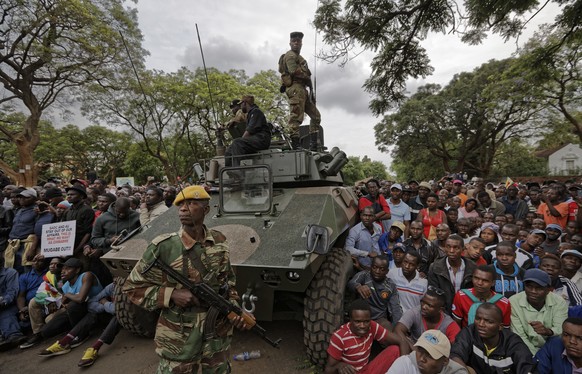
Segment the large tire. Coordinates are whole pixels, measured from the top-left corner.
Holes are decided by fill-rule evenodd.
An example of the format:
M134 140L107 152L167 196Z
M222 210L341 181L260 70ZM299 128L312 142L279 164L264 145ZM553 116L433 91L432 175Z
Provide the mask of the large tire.
M119 277L114 280L116 284L114 294L116 313L116 317L123 328L139 336L151 338L155 335L156 326L160 311L150 312L132 303L122 291L122 289L125 279Z
M303 324L304 330L304 343L306 347L308 356L313 363L319 366L325 366L327 359L327 350L331 336L344 321L344 300L347 283L353 272L353 265L350 254L345 250L335 247L327 256L308 288L305 295Z

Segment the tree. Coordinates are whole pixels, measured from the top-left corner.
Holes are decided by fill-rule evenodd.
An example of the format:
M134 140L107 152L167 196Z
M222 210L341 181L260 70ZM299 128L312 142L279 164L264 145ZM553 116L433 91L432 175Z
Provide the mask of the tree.
M533 121L540 109L529 100L529 86L522 84L521 80L503 76L513 62L512 58L501 61L492 60L471 72L459 73L443 90L437 85L422 86L395 114L387 116L375 126L376 142L380 150L385 151L389 145L397 144L394 154L395 160L403 160L409 157L416 161L414 165L407 164L412 170L427 162L440 171L462 171L487 177L491 171L496 153L501 145L510 139L534 133L538 125Z
M501 145L496 155L490 176L493 177L499 177L538 176L548 175L547 163L544 158L540 158L535 156L533 147L518 139L513 139Z
M354 185L356 181L364 179L368 177L373 177L377 179L388 179L387 167L382 163L378 161L373 161L366 156L361 159L356 156L348 156L348 162L342 170L342 175L344 180L344 184L349 185Z
M121 31L140 62L145 52L141 48L141 34L138 29L135 9L126 9L122 0L49 0L45 1L3 0L0 7L0 82L7 92L0 100L6 111L14 112L17 108L24 107L28 111L26 119L18 124L17 132L0 122L0 131L5 139L16 145L18 153L18 163L16 171L0 159L0 166L20 184L30 186L36 183L38 172L34 160L34 152L40 141L39 123L45 111L57 103L70 105L72 96L88 83L103 84L113 81L112 76L127 65L121 51L125 48L120 33Z
M508 74L520 75L531 84L532 90L540 104L560 114L570 125L572 131L582 142L582 35L578 35L562 43L560 50L555 50L555 46L560 43L566 31L560 29L553 31L547 27L543 27L541 32L536 33L525 45L515 66Z
M229 105L233 98L240 98L244 94L255 94L257 104L264 110L268 119L278 123L285 119L285 105L278 94L279 79L274 71L259 72L250 79L241 71L221 72L215 69L208 69L208 82L212 90L212 102L209 93L204 70L200 69L193 72L185 67L174 73L167 73L159 71L138 71L139 80L135 77L126 81L126 85L116 90L105 89L95 85L86 96L83 110L96 120L101 120L113 125L129 129L139 141L142 151L158 159L162 166L164 174L173 184L178 176L183 176L191 171L192 164L198 160L212 157L215 153L213 146L216 142L217 126L225 123L232 115Z
M71 124L59 129L55 128L52 123L42 119L39 123L40 141L34 153L36 167L39 179L46 180L50 177L56 176L63 177L82 177L87 171L92 170L96 171L99 177L114 181L117 173L122 172L123 163L128 150L127 146L132 140L129 134L94 125L83 129ZM0 142L0 157L4 163L15 169L18 162L16 144L7 141ZM14 113L7 118L14 118L13 128L17 128L26 116L21 113ZM8 120L4 119L5 127Z
M582 0L549 0L540 4L535 0L516 0L494 1L470 0L413 0L407 1L387 0L383 1L363 0L321 0L314 21L315 26L323 33L323 41L332 48L321 56L328 61L340 61L344 64L363 50L370 50L375 54L371 64L372 72L364 84L365 89L374 95L370 107L375 114L382 114L405 99L406 79L425 77L433 72L427 52L420 44L432 32L447 32L461 34L464 42L475 44L480 42L486 37L488 30L500 35L507 40L519 36L527 22L544 9L547 4L551 2L561 7L562 13L557 17L555 25L561 25L565 32L562 39L557 45L577 37L582 31L580 27L582 23Z

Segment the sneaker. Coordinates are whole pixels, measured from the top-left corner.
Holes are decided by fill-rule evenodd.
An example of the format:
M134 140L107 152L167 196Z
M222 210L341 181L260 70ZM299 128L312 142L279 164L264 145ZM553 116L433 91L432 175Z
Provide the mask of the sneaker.
M70 352L71 350L70 346L61 346L58 341L57 342L47 348L39 353L39 356L44 357L48 357L65 354Z
M93 365L93 364L96 360L98 356L98 351L96 350L92 347L86 349L82 358L79 362L78 365L80 367L87 367Z
M34 346L38 344L43 341L41 334L37 333L39 334L34 334L30 337L24 343L20 344L19 348L22 349L26 349Z
M86 341L88 340L89 336L90 335L87 335L83 337L76 336L71 343L70 346L71 349L75 348L81 345Z
M15 334L17 335L12 335L6 339L1 342L0 343L0 352L2 352L18 347L26 338L25 336L20 334Z

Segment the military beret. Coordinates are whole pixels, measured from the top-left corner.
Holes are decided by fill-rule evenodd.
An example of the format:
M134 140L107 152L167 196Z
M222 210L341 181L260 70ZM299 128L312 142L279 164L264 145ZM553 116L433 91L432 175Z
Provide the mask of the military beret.
M194 200L209 200L210 196L202 186L197 185L195 186L190 186L177 193L177 195L173 203L175 205L177 205L183 201L191 199Z
M290 39L296 39L294 38L303 39L304 35L302 32L297 32L297 31L295 32L291 32L290 35Z

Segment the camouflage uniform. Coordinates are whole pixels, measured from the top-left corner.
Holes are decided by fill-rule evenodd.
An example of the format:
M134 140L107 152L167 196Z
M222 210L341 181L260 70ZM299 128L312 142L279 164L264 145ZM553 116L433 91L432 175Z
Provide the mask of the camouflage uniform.
M315 104L310 99L306 88L311 82L311 73L308 67L307 62L299 53L290 50L283 56L285 70L282 74L282 80L286 86L286 93L289 100L290 112L289 124L291 131L291 136L299 136L299 127L303 121L305 112L310 118L310 126L309 128L310 134L317 132L321 119L320 113ZM291 84L287 85L285 82Z
M160 260L186 275L193 282L200 282L207 272L212 275L207 283L217 291L221 285L228 285L232 296L237 295L234 291L235 276L230 264L228 247L225 236L216 230L209 230L204 227L206 234L204 243L196 242L185 233L182 229L176 233L162 235L153 240L125 283L123 291L127 294L132 302L148 310L162 309L155 334L156 352L161 358L157 373L197 373L200 365L203 373L230 373L230 366L228 360L228 351L232 335L232 325L226 320L220 320L216 329L216 336L211 339L204 338L204 326L207 308L201 307L179 308L169 300L174 289L183 287L164 274L157 268L150 269L145 275L141 273L156 257Z

